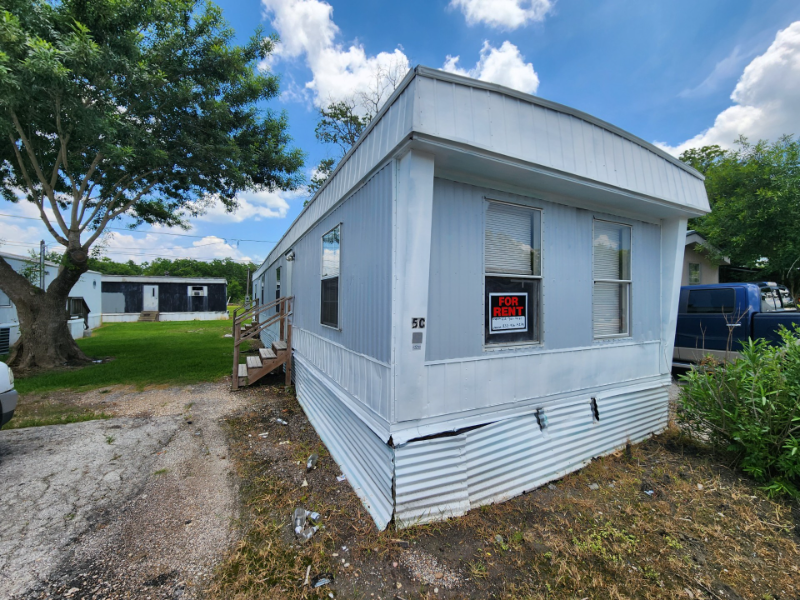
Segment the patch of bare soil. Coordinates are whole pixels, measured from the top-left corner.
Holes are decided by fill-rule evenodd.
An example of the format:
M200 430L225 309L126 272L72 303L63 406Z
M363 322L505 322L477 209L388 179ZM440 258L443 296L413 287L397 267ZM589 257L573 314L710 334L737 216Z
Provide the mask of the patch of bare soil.
M91 527L70 546L60 565L45 585L26 596L30 598L199 598L220 559L236 540L238 534L235 524L239 514L238 483L230 463L225 417L245 406L245 396L229 392L225 383L172 388L166 387L138 392L132 388L113 388L86 393L74 400L80 404L95 407L115 416L137 416L156 420L182 418L168 443L158 452L150 475L139 488L132 490L126 501L96 512L91 520Z
M675 430L623 452L596 460L578 473L501 504L477 508L462 518L400 530L378 531L347 482L336 479L340 472L295 400L275 378L246 391L253 403L229 422L233 436L232 454L243 481L243 537L217 570L209 595L216 598L351 598L367 599L456 598L583 598L792 599L800 597L800 520L788 502L769 500L752 481L731 470L701 448L686 445ZM322 527L305 545L297 541L291 522L291 512L298 506L321 513ZM313 451L319 454L318 466L307 474L305 461ZM322 575L334 581L316 589L312 584Z

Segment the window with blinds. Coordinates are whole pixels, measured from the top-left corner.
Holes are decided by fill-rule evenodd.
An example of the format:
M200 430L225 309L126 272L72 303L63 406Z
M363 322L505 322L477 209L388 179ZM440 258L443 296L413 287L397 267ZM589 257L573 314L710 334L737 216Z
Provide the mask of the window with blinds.
M321 324L338 329L339 305L340 246L341 239L341 223L323 236L322 241L321 295Z
M629 336L631 271L631 226L607 221L595 220L593 228L593 329L595 338L618 337Z
M493 201L488 201L486 212L485 241L485 345L538 343L540 339L541 250L541 210Z

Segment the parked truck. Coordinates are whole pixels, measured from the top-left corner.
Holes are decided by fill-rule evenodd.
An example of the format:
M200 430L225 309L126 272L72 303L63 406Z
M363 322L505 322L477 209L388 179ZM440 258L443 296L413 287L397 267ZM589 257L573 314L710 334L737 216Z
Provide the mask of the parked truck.
M800 324L800 313L795 302L787 288L774 282L757 282L753 283L733 283L685 286L681 287L673 359L673 366L687 368L709 355L722 360L730 360L737 357L742 342L752 339L764 339L773 344L780 343L779 329L782 325L790 329Z

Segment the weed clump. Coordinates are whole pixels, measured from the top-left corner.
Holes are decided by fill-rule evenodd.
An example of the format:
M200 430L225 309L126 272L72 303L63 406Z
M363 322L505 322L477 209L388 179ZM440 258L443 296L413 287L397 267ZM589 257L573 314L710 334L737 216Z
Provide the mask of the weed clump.
M782 345L772 347L764 340L748 340L740 350L740 358L724 363L708 358L699 368L693 369L684 376L680 399L681 409L678 418L684 429L694 437L731 456L733 464L762 484L764 489L772 496L788 495L800 498L800 327L795 326L794 332L781 328Z

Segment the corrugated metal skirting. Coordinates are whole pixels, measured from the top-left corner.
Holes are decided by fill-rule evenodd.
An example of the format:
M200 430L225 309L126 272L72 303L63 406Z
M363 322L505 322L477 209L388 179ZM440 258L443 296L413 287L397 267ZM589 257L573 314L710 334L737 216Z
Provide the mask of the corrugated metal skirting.
M637 442L664 429L668 419L668 393L666 384L645 389L627 388L596 398L600 420L594 420L590 397L584 397L549 408L545 411L547 426L541 431L536 416L532 414L491 424L454 436L408 443L395 449L396 477L395 519L398 526L404 527L463 514L471 508L503 501L557 479L584 466L593 458L613 451L629 442Z
M294 369L297 398L313 426L381 531L385 529L392 517L393 505L392 495L393 451L351 411L332 393L332 383L319 371L312 366L298 351L294 352Z

